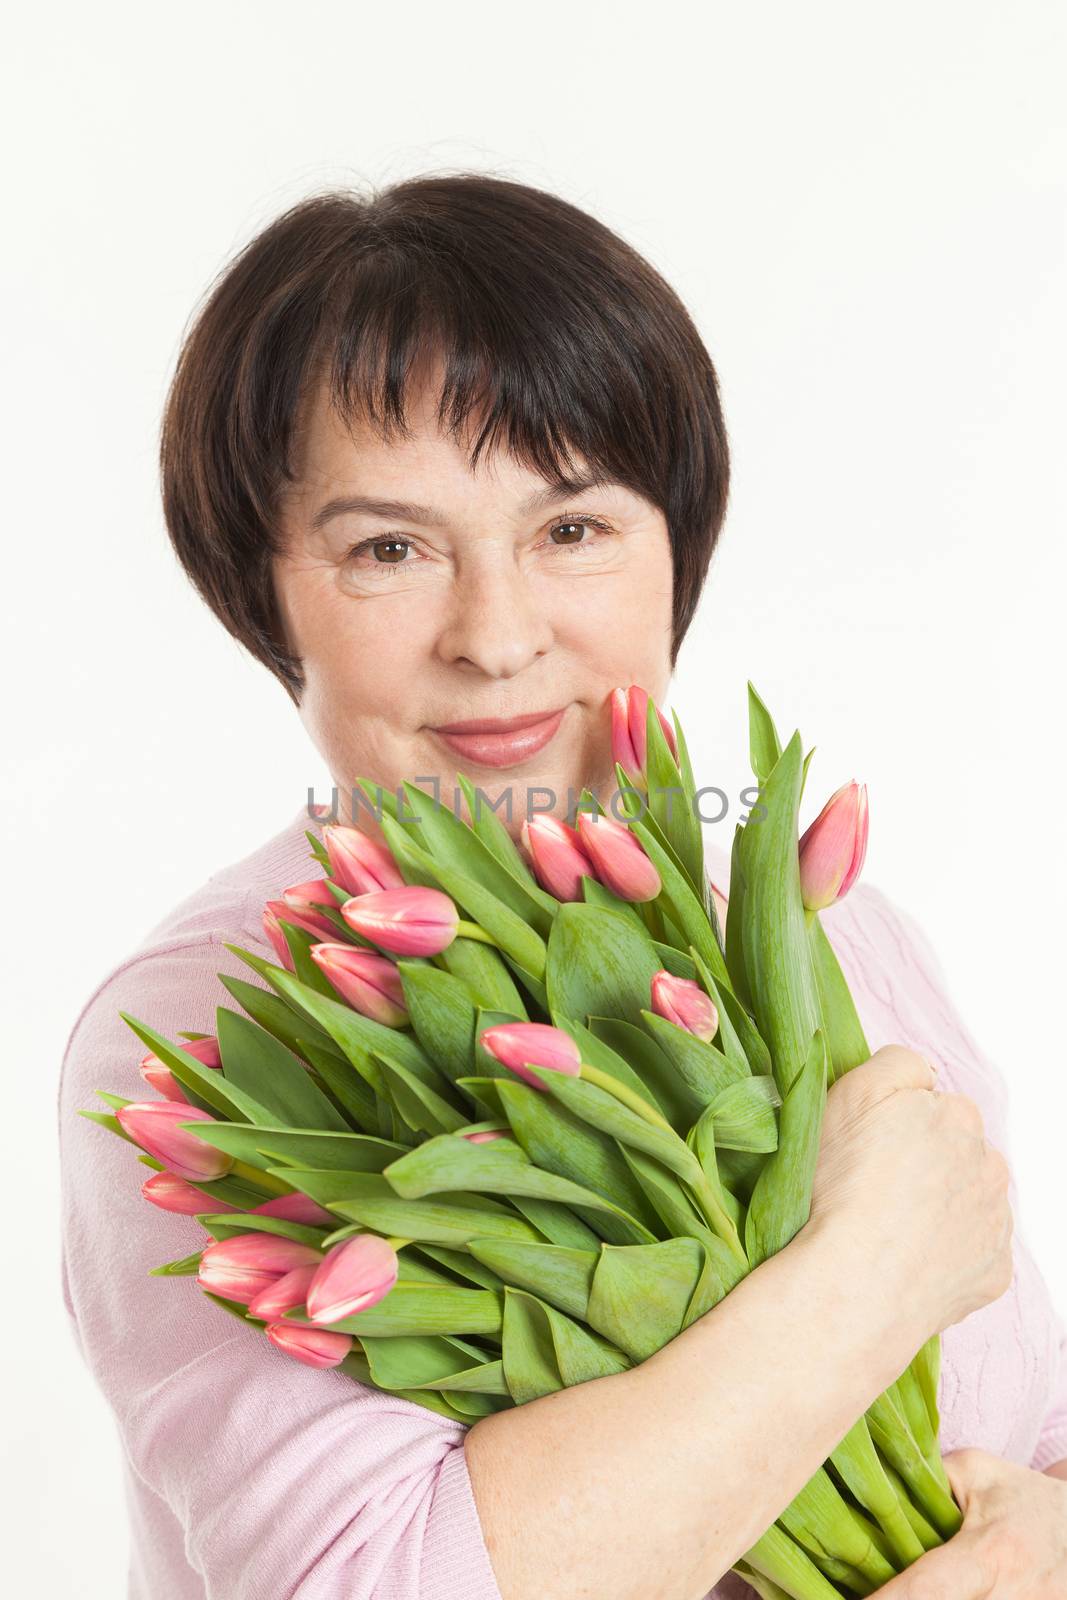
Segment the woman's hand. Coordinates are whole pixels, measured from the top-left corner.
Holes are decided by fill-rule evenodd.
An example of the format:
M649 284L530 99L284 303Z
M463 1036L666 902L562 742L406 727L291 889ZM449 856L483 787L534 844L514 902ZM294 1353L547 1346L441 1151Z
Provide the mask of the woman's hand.
M944 1456L945 1469L964 1517L962 1527L946 1544L923 1555L909 1569L877 1592L887 1600L1062 1600L1067 1594L1067 1482L1008 1462L979 1449L963 1449Z
M967 1095L932 1092L936 1075L922 1056L891 1044L833 1084L828 1092L808 1226L837 1238L845 1259L857 1255L878 1262L884 1294L895 1297L913 1320L916 1345L1004 1293L1012 1282L1012 1215L1008 1197L1009 1169L1004 1157L985 1140L980 1110Z

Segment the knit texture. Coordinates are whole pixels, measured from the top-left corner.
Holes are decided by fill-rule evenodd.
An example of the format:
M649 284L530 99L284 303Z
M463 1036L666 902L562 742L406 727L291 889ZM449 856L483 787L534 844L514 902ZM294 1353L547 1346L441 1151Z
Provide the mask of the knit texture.
M260 849L216 873L162 919L92 993L68 1036L58 1100L63 1184L63 1285L66 1304L83 1357L110 1403L122 1441L131 1535L128 1600L501 1600L477 1511L463 1447L466 1426L338 1374L303 1367L210 1304L192 1283L149 1277L149 1268L198 1249L204 1235L194 1219L155 1210L138 1193L146 1173L129 1147L74 1113L95 1106L98 1087L138 1100L152 1097L136 1070L144 1048L118 1014L123 1010L172 1039L183 1029L214 1033L216 1006L233 1004L217 974L255 980L249 968L223 946L231 942L273 959L260 919L264 901L319 873L304 835L310 820L304 809ZM944 1332L939 1394L944 1451L973 1445L1038 1470L1067 1457L1067 1329L1016 1226L1014 1282L1004 1296ZM982 1110L988 1139L1007 1154L1005 1081L967 1032L946 991L943 973L918 926L877 889L864 882L822 917L855 999L871 1049L895 1041L922 1051L937 1066L940 1088L971 1094ZM711 1589L709 1600L753 1600L750 1587L730 1573ZM728 894L729 857L708 840L711 881Z

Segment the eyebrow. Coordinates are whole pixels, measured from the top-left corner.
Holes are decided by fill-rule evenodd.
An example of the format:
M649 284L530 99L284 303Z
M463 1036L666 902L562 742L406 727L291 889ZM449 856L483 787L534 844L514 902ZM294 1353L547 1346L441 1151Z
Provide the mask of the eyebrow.
M318 531L329 521L341 515L356 513L408 521L416 521L433 526L444 526L448 520L446 515L435 508L407 501L363 496L345 496L329 500L313 514L309 525L313 531ZM579 495L594 487L605 486L608 480L594 474L587 474L569 478L532 493L518 508L521 515L528 515L563 499Z

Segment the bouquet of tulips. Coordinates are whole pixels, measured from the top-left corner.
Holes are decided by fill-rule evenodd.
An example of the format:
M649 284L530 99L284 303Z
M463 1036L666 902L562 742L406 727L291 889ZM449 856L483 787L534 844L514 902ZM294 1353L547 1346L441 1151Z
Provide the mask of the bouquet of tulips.
M575 827L545 815L527 819L519 846L462 775L469 823L409 783L394 795L360 780L381 818L382 843L355 827L329 826L307 838L324 876L288 889L263 912L277 963L228 945L263 983L219 976L238 1009L219 1005L215 1033L168 1041L143 1021L121 1014L148 1049L140 1070L162 1098L134 1103L104 1093L109 1111L84 1113L141 1149L145 1198L163 1209L197 1215L206 1245L156 1273L194 1277L200 1289L291 1358L344 1373L464 1422L642 1362L719 1302L744 1275L787 1244L807 1220L827 1086L871 1053L818 912L847 892L863 864L867 826L865 791L853 783L839 789L800 838L798 820L808 762L797 731L783 749L768 709L749 685L750 751L760 802L733 837L729 909L723 936L704 864L696 788L683 734L637 686L612 695L612 735L621 819L583 790ZM937 1444L938 1338L932 1338L735 1568L763 1597L821 1600L871 1593L961 1525Z

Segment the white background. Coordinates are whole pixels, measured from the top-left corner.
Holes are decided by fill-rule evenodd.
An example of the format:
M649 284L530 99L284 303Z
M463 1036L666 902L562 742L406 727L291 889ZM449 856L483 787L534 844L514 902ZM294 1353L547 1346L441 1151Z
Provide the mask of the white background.
M125 1529L111 1419L72 1346L59 1298L54 1096L66 1033L97 982L177 898L283 825L324 771L281 687L240 652L189 590L165 539L155 478L157 420L185 323L216 271L276 211L330 183L379 184L418 172L481 168L554 190L601 216L651 258L689 304L720 372L736 470L729 521L673 692L701 773L734 792L745 780L745 680L751 675L783 725L819 747L808 784L812 801L854 774L870 784L872 832L866 875L918 918L937 948L968 1026L1009 1078L1024 1227L1061 1304L1067 1303L1062 1145L1067 1103L1063 1034L1062 662L1064 570L1065 9L1054 2L723 4L358 5L194 4L173 8L116 4L25 8L6 32L4 325L4 631L9 687L5 973L20 973L5 1020L10 1141L5 1190L8 1259L21 1273L6 1319L16 1412L5 1428L16 1535L4 1557L38 1593L114 1597L124 1591Z

